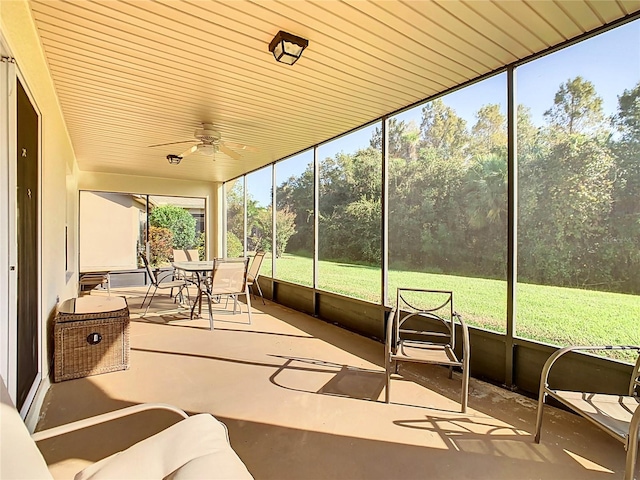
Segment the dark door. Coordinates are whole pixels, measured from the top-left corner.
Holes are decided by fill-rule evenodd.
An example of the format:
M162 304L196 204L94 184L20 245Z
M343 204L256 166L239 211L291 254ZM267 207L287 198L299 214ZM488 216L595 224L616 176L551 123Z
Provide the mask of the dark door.
M17 408L21 409L38 374L39 353L38 336L38 312L39 308L38 289L38 127L38 116L20 82L17 81L17 215L17 359Z

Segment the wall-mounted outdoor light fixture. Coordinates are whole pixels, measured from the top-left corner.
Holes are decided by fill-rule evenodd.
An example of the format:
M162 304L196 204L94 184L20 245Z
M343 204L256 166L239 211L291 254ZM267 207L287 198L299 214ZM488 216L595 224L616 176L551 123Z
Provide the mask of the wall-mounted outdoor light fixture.
M279 62L292 65L299 59L303 51L308 45L308 40L283 31L279 31L270 43L269 46L269 51L273 53L275 59Z

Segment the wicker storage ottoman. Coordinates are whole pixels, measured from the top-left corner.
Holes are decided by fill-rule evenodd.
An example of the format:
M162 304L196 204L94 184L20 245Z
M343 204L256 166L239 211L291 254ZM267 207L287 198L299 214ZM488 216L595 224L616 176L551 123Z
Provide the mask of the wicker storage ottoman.
M55 319L54 334L54 381L56 382L115 371L129 369L129 310L125 299L121 297L86 296L67 300L60 305Z

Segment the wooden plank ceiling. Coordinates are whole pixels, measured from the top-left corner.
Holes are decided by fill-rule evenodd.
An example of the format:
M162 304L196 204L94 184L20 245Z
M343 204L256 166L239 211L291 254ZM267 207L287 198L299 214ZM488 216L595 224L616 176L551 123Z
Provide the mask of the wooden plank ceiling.
M640 10L640 0L581 0L387 1L283 1L113 0L87 1L32 0L31 6L81 170L197 180L224 181L325 140L398 109L607 24ZM180 165L168 165L166 154L179 154L192 144L158 147L148 145L193 139L194 131L204 122L212 123L226 144L242 156L236 160L219 151L213 159L197 153L185 158ZM280 29L309 39L309 46L295 66L276 63L267 45ZM255 151L241 150L236 143L255 147Z

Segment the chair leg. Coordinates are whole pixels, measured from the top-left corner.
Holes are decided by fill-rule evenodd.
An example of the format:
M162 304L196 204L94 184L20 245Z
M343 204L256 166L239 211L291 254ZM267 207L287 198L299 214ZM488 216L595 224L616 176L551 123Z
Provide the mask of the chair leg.
M185 303L184 301L185 297L183 292L184 292L186 288L187 296L188 299L190 304L190 300L189 291L187 285L185 284L179 288L177 294L176 294L174 303L178 302L179 307L180 305ZM172 287L171 292L173 292L173 288Z
M143 316L147 316L146 315L154 297L157 291L157 286L156 286L147 306L145 310L145 312Z
M252 321L251 316L251 303L248 285L245 285L245 291L244 295L245 295L248 312L249 323L251 326Z
M256 279L256 281L253 282L252 286L255 285L256 285L257 288L260 296L262 299L263 305L266 305L264 298L263 293L259 284Z
M385 374L386 378L385 399L385 403L390 403L390 397L391 377L392 373L395 368L397 374L397 362L393 359L392 354L392 348L390 344L385 341Z
M389 404L390 402L390 397L391 375L391 371L390 373L391 366L391 362L387 361L385 372L386 376L385 400L385 403Z
M209 315L210 325L210 331L214 331L214 324L212 306L212 300L211 296L207 291L206 294L208 298Z
M461 412L466 414L468 399L468 392L469 378L468 369L465 368L463 372L462 382L461 405Z
M538 403L536 419L536 423L534 439L535 443L540 443L541 430L542 426L544 406L546 394L541 394L538 400Z
M140 308L143 308L149 294L150 290L153 285L154 284L150 284L144 298L142 303L141 304Z

